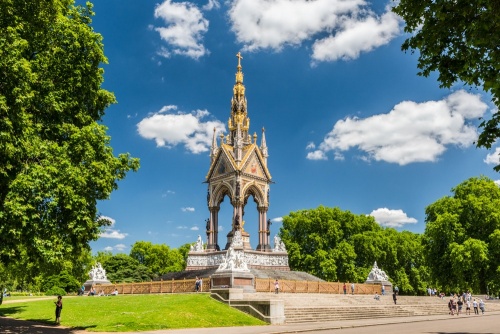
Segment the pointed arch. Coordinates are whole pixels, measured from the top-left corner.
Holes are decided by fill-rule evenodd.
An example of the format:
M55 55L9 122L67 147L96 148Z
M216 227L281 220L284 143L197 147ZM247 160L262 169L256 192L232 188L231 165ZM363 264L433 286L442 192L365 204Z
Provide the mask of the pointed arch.
M265 207L266 203L265 196L255 181L253 181L247 184L246 184L243 190L245 200L245 204L246 203L249 196L252 195L254 199L255 202L257 203L258 207Z

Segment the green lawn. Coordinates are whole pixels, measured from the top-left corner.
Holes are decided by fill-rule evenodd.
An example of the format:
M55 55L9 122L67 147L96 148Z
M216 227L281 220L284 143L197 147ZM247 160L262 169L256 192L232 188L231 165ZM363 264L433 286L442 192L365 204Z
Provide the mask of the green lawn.
M126 295L99 297L63 297L63 308L61 316L61 325L74 328L84 329L97 332L130 331L139 331L181 328L241 326L265 325L266 323L212 299L208 294L164 294L160 295ZM4 304L0 306L0 315L20 319L36 321L46 323L53 323L55 319L54 297L52 300L44 300Z

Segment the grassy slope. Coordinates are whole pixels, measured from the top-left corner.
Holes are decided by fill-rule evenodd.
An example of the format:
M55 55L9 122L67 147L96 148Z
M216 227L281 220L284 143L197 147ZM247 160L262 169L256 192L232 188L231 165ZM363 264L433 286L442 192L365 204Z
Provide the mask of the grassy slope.
M214 300L206 294L164 294L162 295L126 295L99 297L63 297L63 308L61 318L61 325L70 327L85 329L89 331L139 331L180 328L215 327L238 326L265 325L265 323L246 314ZM47 300L13 303L0 306L0 315L20 319L37 321L47 323L53 323L55 311L54 299Z

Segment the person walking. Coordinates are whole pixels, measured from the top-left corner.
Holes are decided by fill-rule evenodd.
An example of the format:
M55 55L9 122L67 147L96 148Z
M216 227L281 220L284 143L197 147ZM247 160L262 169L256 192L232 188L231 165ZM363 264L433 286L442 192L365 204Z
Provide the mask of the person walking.
M457 316L461 314L462 313L463 301L462 303L462 299L461 295L458 299L457 303L458 309Z
M485 312L485 305L483 300L481 299L480 299L478 304L480 311L481 309L482 314L486 313Z
M381 294L384 295L385 295L385 287L382 283L381 290Z
M275 294L278 294L279 292L279 284L278 279L276 279L274 285L275 290Z
M470 300L466 300L466 315L470 315L470 308L471 304Z
M397 304L397 294L395 290L392 295L393 300L395 305Z
M354 295L355 287L354 283L351 284L351 289L352 295Z
M55 321L56 325L59 325L60 323L60 319L61 313L63 306L62 301L62 297L63 296L59 295L56 302L54 302L56 306L55 313L56 320Z
M344 281L343 288L344 295L346 295L347 287L346 288L346 284Z
M479 314L478 309L478 303L474 297L473 302L473 306L474 312L477 316Z

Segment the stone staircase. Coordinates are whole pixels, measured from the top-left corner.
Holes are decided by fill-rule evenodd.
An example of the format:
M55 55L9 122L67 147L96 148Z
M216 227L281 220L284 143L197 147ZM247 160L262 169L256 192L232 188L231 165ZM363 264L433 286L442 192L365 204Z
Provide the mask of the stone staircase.
M449 313L447 304L449 299L441 299L437 297L398 296L397 305L394 305L391 295L380 296L380 300L375 300L372 295L349 295L327 294L294 294L282 293L277 295L270 293L255 293L251 294L245 294L244 299L249 300L278 299L284 301L286 322L287 323L323 322L331 321L365 319L395 317L420 316L429 315L445 315ZM486 311L500 311L500 303L490 302L486 302ZM465 306L462 311L465 315Z

